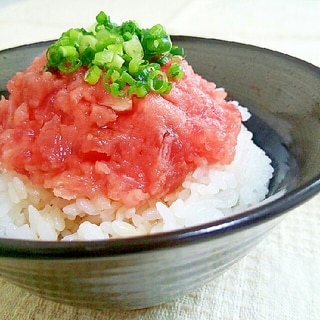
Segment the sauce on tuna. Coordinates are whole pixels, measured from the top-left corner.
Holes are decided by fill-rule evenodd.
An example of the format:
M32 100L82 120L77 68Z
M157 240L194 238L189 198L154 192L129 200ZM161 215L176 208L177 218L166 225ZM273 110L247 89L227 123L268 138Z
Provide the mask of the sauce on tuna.
M173 83L173 87L170 93L165 95L150 93L142 98L114 97L98 82L94 87L82 80L86 69L82 68L71 74L44 72L45 56L36 59L26 71L18 73L8 84L10 96L9 100L1 99L0 104L0 161L2 167L28 176L32 182L54 190L55 195L68 199L83 197L91 199L102 195L114 200L120 201L128 207L139 206L149 199L159 198L173 191L180 186L187 174L203 163L213 163L228 164L233 160L237 138L241 124L241 116L236 106L224 100L226 92L215 90L215 84L208 82L195 73L186 61L181 61L184 72L184 78Z

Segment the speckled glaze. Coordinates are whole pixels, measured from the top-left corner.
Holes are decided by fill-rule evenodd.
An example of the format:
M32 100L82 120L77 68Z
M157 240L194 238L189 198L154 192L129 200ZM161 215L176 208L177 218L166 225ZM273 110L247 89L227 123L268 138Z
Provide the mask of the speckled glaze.
M320 69L297 59L261 48L223 41L188 37L172 37L175 43L184 47L189 61L199 74L227 89L230 98L238 100L241 104L249 108L253 116L247 125L255 134L255 142L263 147L272 160L276 172L270 188L270 195L286 189L283 196L260 207L223 220L179 231L144 237L104 241L64 243L24 241L5 239L0 239L0 276L41 296L60 302L101 309L106 308L133 309L149 307L174 299L198 288L218 276L243 257L284 217L286 212L310 198L320 190ZM39 43L0 52L0 91L4 92L6 82L15 72L28 66L33 58L47 47L49 43Z

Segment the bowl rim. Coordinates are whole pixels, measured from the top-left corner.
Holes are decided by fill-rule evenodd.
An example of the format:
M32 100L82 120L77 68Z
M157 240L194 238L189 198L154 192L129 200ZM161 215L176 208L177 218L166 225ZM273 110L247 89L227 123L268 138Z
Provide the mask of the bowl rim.
M273 201L228 217L211 222L187 228L155 234L115 239L84 241L75 241L71 242L59 241L26 240L20 239L0 238L0 258L39 259L72 259L102 257L126 254L130 254L146 252L152 250L166 249L194 244L199 242L206 241L229 235L233 232L237 232L268 221L275 219L313 197L320 191L320 171L318 175L303 185L288 192ZM283 53L253 45L211 38L206 38L189 36L173 35L172 39L213 42L219 44L257 51L276 56L280 59L291 60L295 63L318 74L320 80L320 69L310 63ZM55 40L49 40L6 49L1 51L1 53L16 49L49 44Z

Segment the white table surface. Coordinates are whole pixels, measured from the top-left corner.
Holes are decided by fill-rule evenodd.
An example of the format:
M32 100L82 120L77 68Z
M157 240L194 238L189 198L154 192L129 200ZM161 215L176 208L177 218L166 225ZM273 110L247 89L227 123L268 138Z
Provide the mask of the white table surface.
M282 223L246 257L220 277L194 293L157 307L138 311L99 311L77 308L51 302L32 295L0 278L0 319L184 319L224 319L309 320L320 319L320 194L298 208L289 213ZM137 20L142 27L149 27L156 23L162 23L170 34L189 35L221 39L251 44L286 53L320 67L320 0L281 0L263 1L245 0L241 1L191 0L134 1L88 0L51 1L45 0L0 0L0 50L32 42L55 39L68 28L87 26L93 22L96 14L103 9L116 22L132 19Z

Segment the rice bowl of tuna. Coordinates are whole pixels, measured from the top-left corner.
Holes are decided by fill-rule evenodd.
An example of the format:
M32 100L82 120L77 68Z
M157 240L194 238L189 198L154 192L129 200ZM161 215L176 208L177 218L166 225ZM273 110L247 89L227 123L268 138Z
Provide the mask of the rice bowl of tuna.
M82 33L77 28L67 31L23 72L18 73L8 82L9 100L2 99L0 107L2 127L0 139L3 191L3 212L8 211L1 225L1 237L35 240L95 240L148 234L187 227L215 220L257 204L266 197L273 170L270 159L254 143L243 123L250 116L247 110L234 101L226 101L227 92L198 75L181 55L170 54L172 50L178 51L179 47L170 46L162 50L160 44L149 52L148 48L156 41L166 46L170 39L159 24L149 29L139 29L136 23L130 21L116 27L104 13L97 15L95 31ZM75 49L80 66L69 71ZM122 39L105 47L99 43L111 42L114 36ZM95 49L92 61L87 62L90 51ZM173 82L165 82L167 75ZM93 46L82 43L93 41ZM163 89L169 83L170 89ZM63 63L57 59L67 59Z
M179 63L183 76L173 80L169 92L151 92L128 99L127 93L111 92L86 82L84 78L87 70L81 67L74 73L62 74L51 69L45 70L46 56L42 54L52 43L42 43L3 51L1 58L14 59L27 52L31 58L29 64L1 76L1 90L5 91L3 84L9 80L7 98L1 99L1 175L0 182L1 212L0 221L1 275L18 285L55 300L98 307L141 308L164 302L195 289L210 278L214 278L239 259L280 221L284 213L319 191L319 166L314 158L319 151L319 144L298 129L291 130L302 119L283 106L290 97L294 110L306 100L303 120L311 124L308 130L319 132L319 123L313 120L314 108L318 99L319 70L299 60L259 48L215 40L172 36L174 44L185 48L187 62L183 59L169 60L158 70L166 72L173 63ZM305 79L306 94L298 99L295 92L301 76ZM273 65L281 66L278 79L270 76ZM292 88L282 96L275 95L279 87ZM177 269L185 268L186 278L181 280ZM21 267L33 276L28 279L21 274ZM12 266L17 258L22 267ZM131 91L139 95L138 85ZM297 70L294 76L286 70ZM77 276L71 271L77 265ZM93 294L97 289L104 294ZM158 284L163 290L154 290ZM162 74L158 80L163 84ZM115 72L111 79L117 79Z

